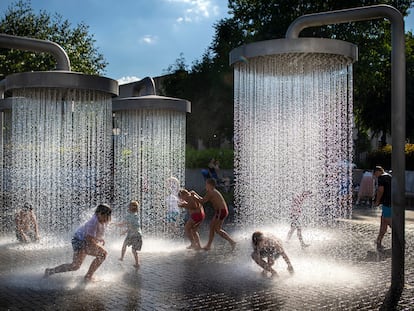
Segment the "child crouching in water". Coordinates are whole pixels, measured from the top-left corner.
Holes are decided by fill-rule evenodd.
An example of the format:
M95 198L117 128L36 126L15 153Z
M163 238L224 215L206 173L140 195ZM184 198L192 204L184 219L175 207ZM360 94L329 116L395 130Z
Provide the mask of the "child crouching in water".
M135 261L134 267L137 269L140 267L138 253L142 247L142 237L139 218L138 215L138 209L139 205L138 201L131 201L128 206L128 213L126 217L124 222L119 223L116 225L127 228L120 234L122 235L127 234L122 247L121 256L118 260L123 261L127 246L131 246L132 250L132 253L134 257Z

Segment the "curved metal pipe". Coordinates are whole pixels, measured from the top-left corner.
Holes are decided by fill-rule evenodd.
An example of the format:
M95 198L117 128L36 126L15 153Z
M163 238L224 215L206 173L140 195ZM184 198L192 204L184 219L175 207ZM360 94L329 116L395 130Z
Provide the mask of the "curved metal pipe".
M152 77L145 77L145 78L137 82L134 88L135 95L134 93L133 96L152 95L156 95L156 92L155 83Z
M404 31L404 22L401 13L393 7L388 5L375 5L373 6L368 6L348 9L317 13L300 16L291 23L286 33L286 38L297 38L303 29L307 28L332 24L346 23L350 22L371 20L374 19L387 18L394 24Z
M298 18L289 26L286 34L286 38L297 38L300 32L304 29L310 27L341 23L383 18L387 18L391 23L392 44L391 61L391 110L392 118L391 122L392 144L392 169L393 173L392 184L392 207L393 211L392 218L392 269L391 284L386 303L395 306L398 302L404 287L405 225L405 139L406 95L406 74L404 22L402 14L392 6L386 5L371 6L305 15Z
M126 97L134 97L150 95L156 95L156 91L154 79L150 77L146 77L142 79L141 80L125 84L119 86L119 97L125 98Z
M37 39L24 37L15 36L4 34L0 34L0 47L14 49L31 51L40 52L46 52L52 55L56 60L56 70L70 71L70 61L66 53L61 46L51 41Z

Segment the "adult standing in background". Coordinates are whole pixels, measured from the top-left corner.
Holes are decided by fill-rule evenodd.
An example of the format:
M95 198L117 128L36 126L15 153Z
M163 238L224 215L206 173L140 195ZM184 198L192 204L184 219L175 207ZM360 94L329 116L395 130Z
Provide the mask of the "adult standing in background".
M375 178L377 178L377 183L378 185L376 193L374 206L376 207L381 205L382 210L381 217L380 228L378 236L376 242L377 251L381 251L385 248L382 245L382 240L384 236L387 231L388 225L391 229L392 225L392 218L391 195L391 184L392 176L384 171L384 169L380 166L376 166L373 173Z

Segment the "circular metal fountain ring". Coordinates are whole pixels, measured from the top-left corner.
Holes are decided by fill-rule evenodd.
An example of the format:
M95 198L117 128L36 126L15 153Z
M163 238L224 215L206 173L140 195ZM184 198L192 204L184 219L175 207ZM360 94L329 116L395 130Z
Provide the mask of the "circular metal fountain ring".
M319 38L297 38L295 39L279 39L256 42L238 47L234 49L230 52L230 63L231 65L237 62L256 57L290 53L316 53L341 55L351 60L352 62L357 61L358 53L357 46L348 42L339 40Z
M191 103L187 100L168 97L153 95L146 95L148 96L130 97L115 99L113 99L112 103L112 107L113 111L133 110L150 109L170 110L182 112L191 112Z
M46 71L44 72L33 72L17 73L10 75L5 78L5 90L7 91L15 89L30 88L51 88L82 89L99 91L111 94L114 96L118 96L118 81L108 78L99 76L82 74L68 71Z

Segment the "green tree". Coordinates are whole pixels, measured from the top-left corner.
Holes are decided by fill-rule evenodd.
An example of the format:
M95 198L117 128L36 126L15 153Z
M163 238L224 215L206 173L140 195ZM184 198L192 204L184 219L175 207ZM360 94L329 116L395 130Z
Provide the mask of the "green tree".
M228 0L228 6L231 17L219 21L215 26L215 35L210 46L200 61L195 63L185 76L181 75L180 86L188 89L180 89L181 97L192 100L193 114L189 119L190 123L194 122L199 130L207 123L205 132L210 138L213 132L220 137L231 139L233 124L233 110L232 69L228 62L230 50L247 43L271 39L284 38L289 25L298 17L307 14L379 4L389 4L398 9L405 16L414 1L408 0L381 1L363 0L341 0L308 1L298 0ZM364 133L370 128L376 134L383 134L385 146L385 134L390 132L391 123L390 118L390 59L391 43L389 22L382 19L309 28L301 32L301 36L333 38L350 42L356 44L359 49L359 59L354 65L354 112L358 128ZM414 43L412 34L407 32L407 86L411 85L414 79ZM407 135L412 136L414 132L413 120L414 116L414 94L410 87L407 87ZM198 137L202 137L202 133L193 132ZM168 90L173 92L174 82ZM208 136L202 139L208 141ZM188 142L193 144L193 139Z
M95 42L93 35L89 34L89 27L81 22L73 28L70 22L57 13L52 16L47 11L42 11L35 13L31 6L30 0L25 1L20 0L9 6L7 10L0 20L0 33L12 35L52 41L60 45L67 53L71 62L71 70L77 72L88 74L101 74L104 70L107 64L103 56L95 46ZM55 69L55 62L54 58L46 53L36 53L12 49L0 49L0 73L3 77L15 72L44 71Z
M183 57L176 60L176 64L169 67L168 72L170 75L165 82L165 95L181 97L191 101L192 105L192 112L188 115L187 130L187 142L194 147L198 147L198 140L201 139L207 148L217 148L225 141L231 142L233 135L233 70L229 65L228 59L228 54L232 47L241 44L241 34L238 34L234 31L237 26L235 21L231 19L224 19L215 24L215 38L220 37L220 39L213 40L212 46L208 48L200 60L193 63L190 69L183 65Z
M390 118L391 78L391 70L390 63L391 47L390 26L388 21L379 20L331 25L305 29L300 35L307 37L321 37L332 38L346 41L356 44L359 49L359 59L354 65L354 112L356 116L357 126L365 131L370 128L375 134L382 133L383 142L385 146L385 134L390 132L391 122ZM326 1L295 1L289 0L279 1L267 0L263 1L247 0L229 0L229 7L239 27L245 35L245 42L257 41L284 37L288 27L294 19L302 15L321 12L379 4L388 4L395 7L406 17L408 9L414 4L412 0L394 1L372 1L368 0L360 1L351 0L343 1L330 0ZM408 82L412 80L412 53L413 41L412 34L407 34L407 56ZM413 102L412 94L408 94L407 103ZM408 115L412 115L411 108Z

